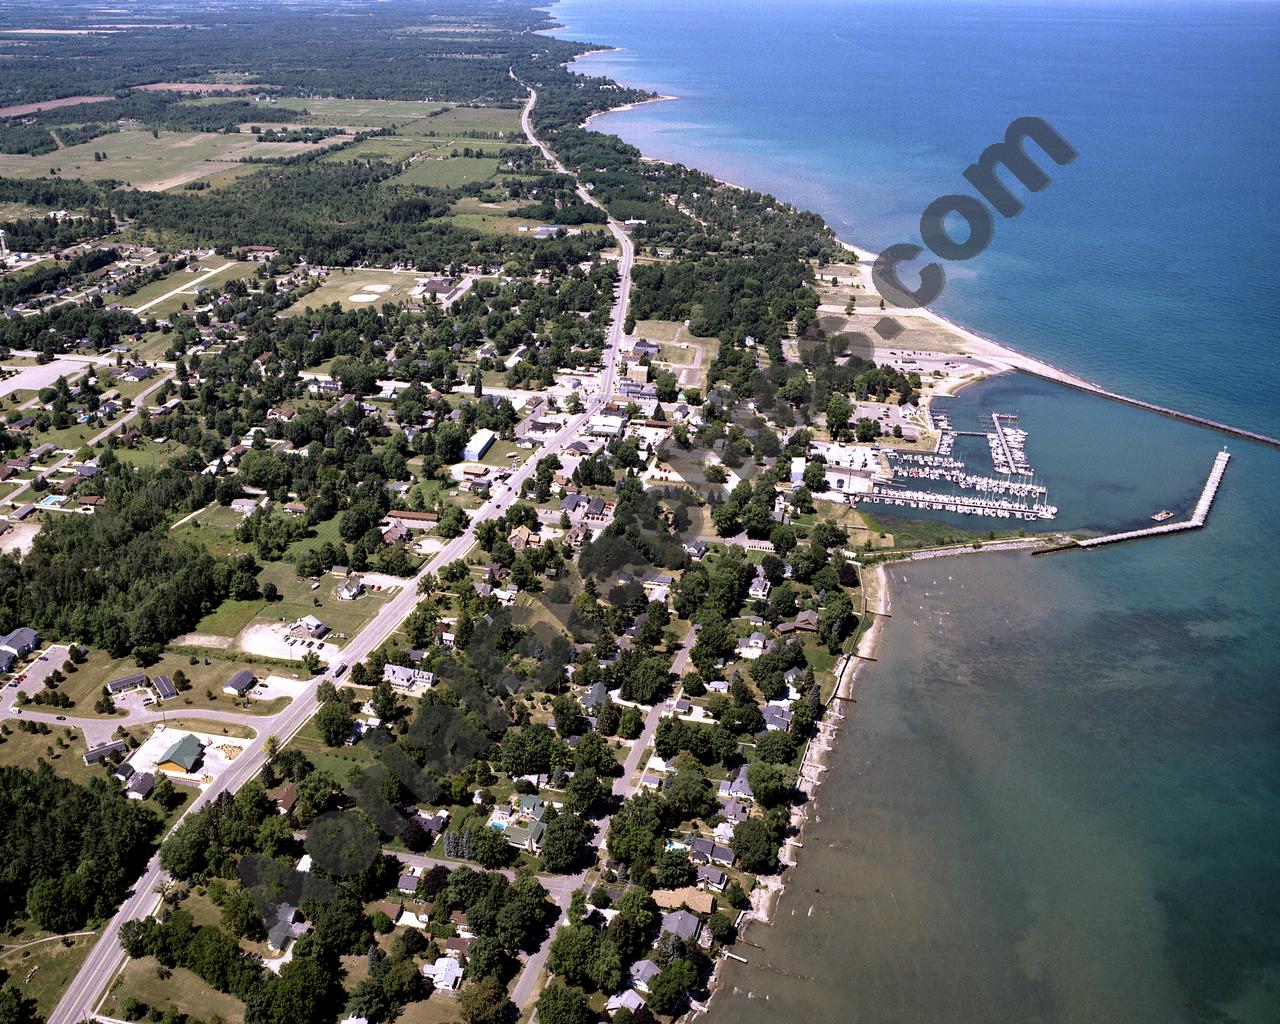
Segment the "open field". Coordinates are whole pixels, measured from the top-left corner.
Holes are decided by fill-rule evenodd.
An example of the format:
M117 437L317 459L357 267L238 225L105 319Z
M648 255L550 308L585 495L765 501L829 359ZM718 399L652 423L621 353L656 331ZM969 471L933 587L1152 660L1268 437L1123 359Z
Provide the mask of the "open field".
M423 274L373 269L333 270L326 282L285 311L285 315L299 315L308 307L315 309L337 302L345 309L384 305L391 302L412 302L409 293Z
M17 988L23 995L36 1000L39 1012L44 1016L49 1013L97 940L96 934L43 942L26 948L0 953L0 966L9 974L8 983ZM4 936L5 945L19 945L39 937L39 932L30 935ZM35 968L29 983L25 978Z
M415 134L426 130L441 136L471 132L501 132L523 138L520 127L520 110L516 108L455 106L415 123L411 131Z
M26 115L67 106L107 101L114 97L108 96L80 95L57 99L0 107L0 116L5 118Z
M196 302L196 287L222 288L230 280L252 277L258 266L251 262L228 260L219 257L206 262L193 264L195 270L187 269L176 271L161 279L143 287L133 294L118 299L127 309L136 310L144 307L147 315L161 317L178 312L185 302L189 307Z
M280 97L272 106L309 112L308 122L319 125L383 127L389 124L400 124L426 117L434 111L445 109L448 105L429 101L402 101L359 99Z
M92 778L101 776L102 769L85 765L82 756L85 744L78 730L71 730L71 737L65 725L51 726L48 736L23 732L17 730L17 722L11 720L5 723L10 732L0 744L0 765L35 769L38 759L46 761L58 776L84 785ZM59 741L66 745L59 747Z
M172 1008L198 1019L207 1019L215 1015L230 1024L243 1024L245 1006L232 996L218 992L186 968L174 968L168 978L161 978L159 962L150 956L127 963L120 976L120 983L114 987L104 1003L102 1012L115 1019L124 1019L123 1000L131 997L162 1011Z
M508 216L508 211L527 204L519 200L504 200L496 202L486 202L479 198L467 196L455 203L450 218L456 226L497 234L520 234L522 229L531 230L541 225L540 221Z
M109 178L121 180L144 190L162 190L172 188L238 164L241 157L284 157L312 148L316 144L259 142L251 134L193 133L159 131L155 137L150 131L136 130L119 132L47 154L39 156L0 154L0 176L31 178L51 175L56 168L60 177L90 180ZM95 160L94 152L106 153L105 159Z
M393 178L394 182L441 188L453 188L473 182L487 180L496 173L498 162L494 157L452 157L444 159L419 158L410 168Z

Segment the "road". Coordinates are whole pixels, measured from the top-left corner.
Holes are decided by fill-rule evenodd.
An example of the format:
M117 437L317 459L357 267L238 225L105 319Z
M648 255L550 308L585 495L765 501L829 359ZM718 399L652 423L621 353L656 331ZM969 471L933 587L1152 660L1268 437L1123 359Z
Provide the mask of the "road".
M424 577L463 557L473 545L476 524L502 516L517 498L523 482L533 476L537 460L531 458L504 483L493 497L475 513L466 531L452 540L346 645L339 660L314 680L282 713L271 720L272 734L263 728L241 755L189 805L183 816L198 811L223 792L233 792L257 774L265 760L265 740L273 734L283 746L312 717L320 704L316 695L320 680L335 678L339 668L365 659L397 630L419 601L417 584ZM89 1017L125 958L118 942L123 923L152 914L160 900L156 890L166 879L157 855L152 857L129 897L103 930L102 935L51 1015L48 1024L75 1024ZM620 246L619 283L611 317L598 389L589 398L582 413L571 419L546 445L544 454L559 454L573 442L589 417L599 412L612 394L628 305L634 246L620 225L610 217L609 228ZM523 986L521 1006L530 999L546 957L549 942L530 958L516 990ZM564 169L532 133L528 118L538 96L533 89L521 118L527 134L556 168ZM572 892L570 887L556 901L564 912ZM585 203L600 206L581 185L578 190ZM645 731L650 737L657 721L655 708Z

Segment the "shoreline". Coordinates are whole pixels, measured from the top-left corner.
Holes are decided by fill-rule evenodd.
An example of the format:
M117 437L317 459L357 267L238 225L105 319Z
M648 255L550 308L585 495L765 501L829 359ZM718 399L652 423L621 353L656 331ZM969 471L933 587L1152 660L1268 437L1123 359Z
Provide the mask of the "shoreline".
M996 364L995 373L1018 371L1077 390L1225 434L1243 440L1280 449L1279 438L1148 401L1118 392L1053 364L1005 345L927 307L895 311L895 320L914 317L952 333L973 347L973 354ZM866 255L856 261L860 271L865 271L868 289L878 293L870 279L871 265L879 255L874 249L846 241L832 230L832 234L839 246L852 255ZM626 104L593 113L579 126L587 130L596 119L612 113L627 111L649 103L677 100L679 96L660 95L649 100ZM571 71L573 65L596 53L622 52L623 48L609 45L602 45L575 58L565 66ZM717 182L725 186L745 191L760 191L735 182L712 175ZM559 23L545 31L574 31L571 27ZM641 159L653 163L674 163L668 160L641 155ZM796 206L791 201L775 197L791 206Z

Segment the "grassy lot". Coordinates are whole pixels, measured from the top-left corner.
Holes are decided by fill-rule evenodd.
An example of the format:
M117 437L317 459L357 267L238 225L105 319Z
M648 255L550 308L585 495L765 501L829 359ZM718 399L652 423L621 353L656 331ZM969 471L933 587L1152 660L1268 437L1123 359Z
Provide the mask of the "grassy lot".
M257 735L257 730L237 723L229 723L193 717L180 717L167 720L166 724L168 729L180 729L214 736L223 735L234 738L247 739L254 739Z
M299 315L308 308L317 309L335 302L347 309L381 306L387 303L412 301L409 295L421 275L416 273L404 273L385 270L336 270L319 288L305 296L287 310L285 315ZM355 301L354 296L363 296Z
M307 123L322 125L381 127L424 118L435 110L446 109L446 104L423 101L401 101L357 99L281 97L272 106L308 111Z
M488 180L496 173L498 161L492 157L452 157L445 159L421 159L392 180L400 183L442 188L454 188L471 182Z
M516 443L500 439L496 439L481 460L483 464L497 467L512 468L519 466L527 452L518 448ZM520 458L510 458L513 454Z
M9 721L4 724L9 733L0 744L0 766L14 766L34 769L39 758L48 762L57 775L83 785L93 777L100 776L101 768L85 766L82 756L84 743L77 730L68 730L63 725L53 726L49 735L38 735L18 731L16 721ZM59 740L65 745L59 747ZM48 753L51 746L54 753Z
M27 948L0 953L0 965L9 975L8 981L24 995L36 1000L40 1014L46 1015L51 1011L97 940L96 934L39 943ZM4 936L0 939L6 946L12 943L20 944L41 936L37 932L30 935ZM29 983L25 978L35 968Z
M201 264L196 271L179 270L145 286L132 295L124 297L120 301L127 309L137 309L147 304L146 315L161 317L179 312L184 302L190 307L196 302L196 286L223 287L230 280L251 278L258 267L252 262L228 260L218 258L205 265ZM180 293L160 302L155 302L176 289L183 289ZM218 270L216 274L208 275L211 270Z
M238 700L222 693L223 684L237 671L245 667L260 677L272 673L288 675L288 671L269 666L215 656L197 657L196 664L191 664L191 655L167 651L159 661L145 669L139 669L132 657L113 658L105 651L93 650L84 664L66 677L60 688L76 701L75 715L94 715L93 705L100 697L102 687L111 680L144 670L151 677L162 674L172 677L180 669L191 683L191 689L164 704L165 709L179 712L188 707L228 711L239 710L254 714L273 714L287 704L287 700L279 699L270 701ZM212 690L215 696L212 701L205 696L206 690Z
M503 200L488 202L481 198L468 196L455 203L450 219L458 226L498 234L520 234L522 228L531 230L541 225L540 221L508 216L508 211L527 204L518 200Z
M201 1020L217 1015L229 1024L243 1024L244 1005L231 996L214 990L194 973L183 968L176 968L164 979L157 959L146 957L127 964L103 1005L103 1014L123 1020L123 1000L132 997L162 1011L171 1008Z
M162 445L149 441L140 442L136 448L117 448L116 453L120 461L135 466L156 467L165 465L174 457L187 452L186 446L176 441L167 440Z
M288 745L302 751L318 768L326 770L340 783L344 783L352 769L362 770L376 763L378 758L371 748L365 744L359 743L351 746L329 747L321 739L313 717L295 736Z
M149 131L137 130L120 132L40 156L0 155L0 175L21 178L49 176L56 168L59 177L92 180L104 178L118 179L142 189L162 191L236 165L242 156L287 156L307 148L307 143L261 143L248 134L196 133L160 131L156 137ZM94 152L106 152L106 159L95 160Z

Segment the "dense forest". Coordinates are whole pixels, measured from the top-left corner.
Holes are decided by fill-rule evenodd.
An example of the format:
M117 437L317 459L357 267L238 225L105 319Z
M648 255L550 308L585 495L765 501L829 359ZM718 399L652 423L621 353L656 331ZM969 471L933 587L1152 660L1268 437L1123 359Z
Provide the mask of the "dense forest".
M0 767L0 925L5 928L24 915L38 928L54 932L69 932L112 913L129 888L149 852L159 824L152 811L126 798L117 785L106 779L94 779L85 787L57 776L43 761L36 770L16 767Z

